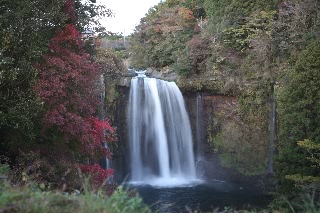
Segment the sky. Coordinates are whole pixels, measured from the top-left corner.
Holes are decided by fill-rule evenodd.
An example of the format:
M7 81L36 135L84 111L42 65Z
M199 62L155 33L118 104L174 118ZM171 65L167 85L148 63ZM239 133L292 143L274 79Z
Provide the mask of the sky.
M100 21L105 28L106 26L106 30L116 33L118 32L127 35L131 34L134 30L135 26L139 24L141 18L143 18L150 8L156 5L162 1L160 0L101 0L96 2L103 4L108 8L110 8L114 13L115 17L108 18L107 17Z

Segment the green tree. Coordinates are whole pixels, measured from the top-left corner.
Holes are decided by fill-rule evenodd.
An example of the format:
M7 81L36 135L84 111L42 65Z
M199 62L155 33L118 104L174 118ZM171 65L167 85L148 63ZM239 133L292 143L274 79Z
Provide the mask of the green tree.
M291 1L285 2L279 5L279 9L277 14L277 18L273 26L273 30L271 34L272 37L273 53L278 59L279 61L287 63L288 61L292 66L297 59L297 55L308 45L308 43L312 40L320 37L320 30L319 28L320 24L320 20L317 18L319 14L320 9L320 5L318 1L310 0L293 0ZM291 57L290 61L288 59Z
M39 59L42 53L46 51L49 40L53 35L56 26L61 25L67 18L61 10L65 2L60 0L54 2L50 1L30 0L24 0L12 1L2 0L0 10L1 15L0 18L0 128L1 134L0 138L4 141L9 142L7 146L19 146L23 141L27 141L34 138L37 133L37 115L41 107L41 103L36 97L33 91L34 83L37 77L37 72L33 66Z
M319 73L320 69L320 42L317 40L310 43L305 50L301 52L292 70L289 70L287 79L285 85L279 89L279 108L280 130L279 153L276 166L277 174L282 181L284 190L286 186L291 186L284 180L285 175L299 174L304 175L319 176L320 172L310 166L310 162L306 159L307 155L307 151L298 146L296 141L300 141L305 139L309 139L313 141L318 145L320 141L320 124L319 126L320 112L319 104L320 102L320 77Z
M302 141L298 141L297 144L300 147L308 151L308 157L305 157L312 163L311 167L315 168L319 170L320 170L320 143L316 143L309 140L310 139L306 139ZM297 184L303 187L311 183L320 183L320 176L306 176L299 174L294 174L292 175L286 175L285 178L295 181Z
M240 1L228 0L205 0L204 4L206 13L210 20L209 23L208 28L210 32L218 35L226 28L232 27L236 27L243 24L245 18L255 12L260 11L268 11L274 9L279 1L280 0L249 0L244 2Z
M186 44L192 36L193 32L193 28L196 20L193 13L190 9L176 4L178 3L169 2L165 4L161 3L155 7L150 9L146 17L142 19L140 24L137 28L130 41L131 46L129 50L131 56L131 65L136 68L149 67L161 68L172 65L177 61L176 52L185 49Z
M191 62L188 56L188 49L186 48L182 50L175 51L175 56L174 54L175 60L175 61L171 66L172 69L176 71L179 75L184 76L189 76L190 72L190 71L192 68Z

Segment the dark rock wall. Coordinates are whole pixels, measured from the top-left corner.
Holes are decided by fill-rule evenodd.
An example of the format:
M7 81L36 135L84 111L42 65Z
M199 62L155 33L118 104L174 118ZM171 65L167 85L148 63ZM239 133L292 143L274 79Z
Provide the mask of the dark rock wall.
M196 135L200 131L197 131L197 101L198 92L184 94L185 103L189 116L191 124L194 142L194 147L196 151L199 145L197 143L196 138L203 138L202 142L204 154L206 156L211 156L214 150L213 141L213 137L218 133L220 125L217 122L215 115L220 114L225 114L226 117L230 118L231 116L235 116L235 109L237 102L234 96L217 95L209 92L201 92L202 96L203 106L201 128L200 134L204 134L200 137Z
M110 149L113 153L112 166L115 171L115 175L114 179L118 182L122 182L124 180L128 179L129 171L128 164L129 166L130 157L128 140L127 123L127 104L128 106L130 88L125 86L118 86L118 95L115 112L113 125L116 127L117 140Z

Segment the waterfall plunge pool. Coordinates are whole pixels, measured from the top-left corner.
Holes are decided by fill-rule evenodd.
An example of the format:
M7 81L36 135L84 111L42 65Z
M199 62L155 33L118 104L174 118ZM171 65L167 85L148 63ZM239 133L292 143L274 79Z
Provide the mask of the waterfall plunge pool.
M135 189L139 194L147 205L149 205L153 212L189 212L193 211L204 212L211 212L216 209L223 210L227 207L231 207L237 209L258 209L266 208L272 199L272 195L266 195L263 190L255 186L244 184L214 180L206 181L195 180L190 182L180 183L176 185L172 184L165 184L165 182L155 182L155 184L130 183L126 183L126 186L131 189Z

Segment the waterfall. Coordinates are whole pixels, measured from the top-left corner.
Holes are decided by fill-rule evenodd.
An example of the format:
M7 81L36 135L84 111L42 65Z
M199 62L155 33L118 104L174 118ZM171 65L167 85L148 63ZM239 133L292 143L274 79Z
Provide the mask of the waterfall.
M103 169L108 169L112 168L111 164L111 160L109 158L105 157L105 168ZM109 149L108 144L106 143L104 143L104 147L107 149Z
M151 184L180 184L195 180L195 172L194 157L192 145L192 137L190 123L187 112L185 108L183 97L179 89L175 83L151 78L136 78L131 80L131 85L128 109L128 126L131 161L131 182L139 182Z
M197 109L196 114L196 135L197 147L196 145L197 154L196 158L198 162L199 161L202 160L204 156L204 137L203 112L203 96L202 92L197 92L196 105Z
M269 150L268 163L268 167L267 169L268 173L272 174L274 173L273 168L273 163L274 147L276 139L277 122L276 119L276 103L274 91L274 83L272 83L270 99L270 105L271 111L270 109L269 128L270 128L269 133Z
M99 102L99 106L100 106L98 113L99 120L104 120L106 119L105 106L105 95L106 97L105 90L105 85L104 78L102 75L100 78L100 82L99 86L101 86L101 93L99 93L97 98ZM104 158L105 162L101 164L105 165L104 166L104 169L110 169L111 167L111 160L106 157ZM109 149L107 142L103 141L101 141L101 145L107 149ZM106 133L105 131L104 134ZM110 180L112 181L111 178Z

